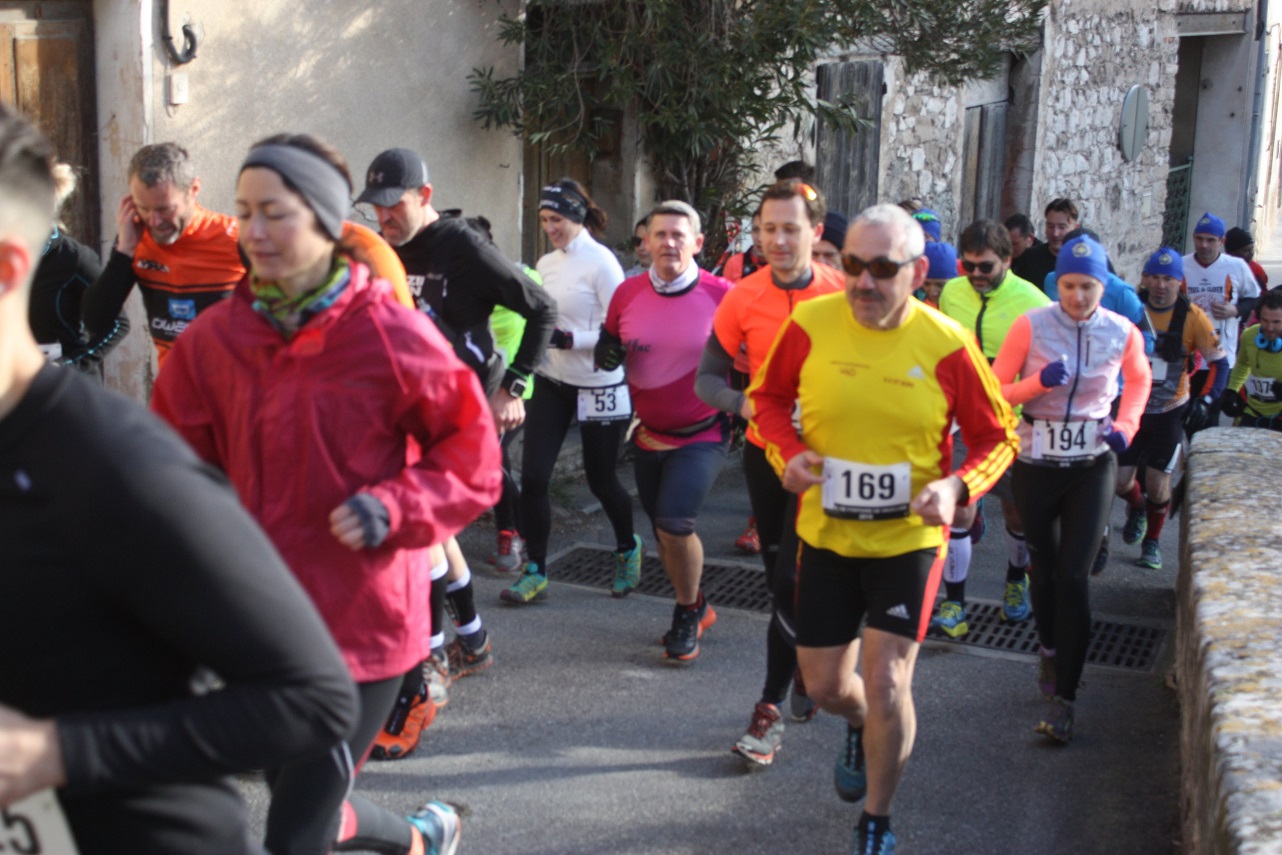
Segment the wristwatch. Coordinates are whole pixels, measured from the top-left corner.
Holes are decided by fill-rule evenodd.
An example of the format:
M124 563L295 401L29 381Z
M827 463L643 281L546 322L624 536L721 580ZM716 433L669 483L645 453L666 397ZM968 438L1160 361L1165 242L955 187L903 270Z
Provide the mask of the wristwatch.
M512 379L506 384L505 388L512 397L517 398L524 397L529 387L529 380L520 376L512 375Z

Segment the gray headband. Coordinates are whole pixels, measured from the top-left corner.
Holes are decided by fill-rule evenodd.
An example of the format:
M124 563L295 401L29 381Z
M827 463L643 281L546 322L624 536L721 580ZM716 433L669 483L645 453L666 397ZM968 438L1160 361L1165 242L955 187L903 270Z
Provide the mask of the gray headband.
M271 144L251 149L241 167L241 171L253 167L265 167L276 172L301 195L312 210L324 231L336 242L341 238L343 223L351 209L350 190L342 174L330 163L312 152L289 145Z

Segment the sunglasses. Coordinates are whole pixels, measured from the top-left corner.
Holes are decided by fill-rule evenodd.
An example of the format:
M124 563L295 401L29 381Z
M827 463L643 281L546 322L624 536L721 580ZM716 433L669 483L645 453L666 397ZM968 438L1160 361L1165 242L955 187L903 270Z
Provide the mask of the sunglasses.
M998 262L988 261L977 263L966 260L961 260L962 269L967 273L972 273L977 270L981 273L985 275L991 274L998 264Z
M843 270L850 276L859 277L866 269L874 279L890 279L895 277L903 267L911 264L922 255L917 255L903 261L894 261L885 257L881 257L867 261L851 254L842 254L841 258Z

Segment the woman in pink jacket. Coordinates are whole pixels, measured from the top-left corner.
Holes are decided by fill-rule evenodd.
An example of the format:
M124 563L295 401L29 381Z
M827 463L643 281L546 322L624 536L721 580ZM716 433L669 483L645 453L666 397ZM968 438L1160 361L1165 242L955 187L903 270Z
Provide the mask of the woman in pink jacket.
M362 714L354 734L329 755L308 758L267 774L273 792L265 845L275 855L372 848L379 852L452 853L457 846L459 818L449 806L431 801L405 822L355 794L343 801L355 771L396 700L403 678L428 655L429 549L456 533L497 500L500 488L499 452L487 403L473 372L460 362L428 318L395 302L390 285L338 250L352 185L341 156L313 137L279 135L252 147L239 173L235 200L240 242L251 269L230 298L206 311L180 336L155 387L153 406L206 460L222 469L312 598L335 638L360 691Z

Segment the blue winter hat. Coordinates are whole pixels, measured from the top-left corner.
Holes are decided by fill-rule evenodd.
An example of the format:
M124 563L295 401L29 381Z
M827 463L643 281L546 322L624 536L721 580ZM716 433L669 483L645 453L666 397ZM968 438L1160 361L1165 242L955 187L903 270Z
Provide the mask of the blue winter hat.
M941 241L942 227L937 213L930 209L926 208L922 208L912 213L912 217L918 222L924 233L928 235L933 241Z
M1081 274L1089 276L1104 284L1107 280L1108 274L1106 251L1098 242L1084 235L1065 242L1057 255L1055 271L1057 277L1061 277L1065 274Z
M925 246L924 254L930 263L926 278L932 280L946 280L954 278L958 275L957 268L957 255L953 246L943 242L928 242Z
M1178 279L1183 279L1183 262L1181 254L1172 248L1163 246L1151 255L1143 267L1143 274L1150 275L1168 276Z
M1223 239L1226 233L1226 228L1224 220L1213 214L1207 212L1198 220L1194 229L1194 234L1204 234Z
M821 240L828 242L839 248L843 246L849 224L847 218L839 212L829 211L825 215Z

